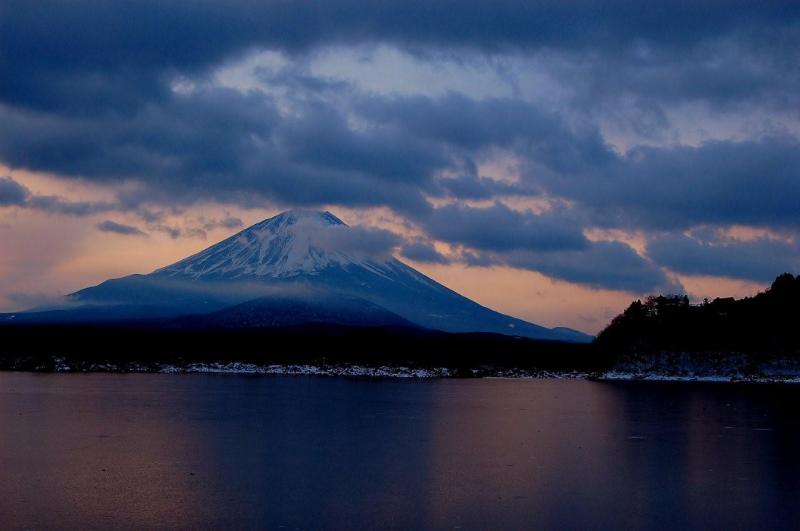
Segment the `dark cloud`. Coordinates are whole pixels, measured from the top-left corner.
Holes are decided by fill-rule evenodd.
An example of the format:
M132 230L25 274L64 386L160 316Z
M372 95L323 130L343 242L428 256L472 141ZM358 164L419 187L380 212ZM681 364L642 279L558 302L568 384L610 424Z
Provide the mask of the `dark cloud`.
M475 158L489 153L492 148L504 148L556 173L584 171L589 168L614 162L616 155L606 143L597 127L585 122L570 123L565 116L532 103L513 98L489 98L477 100L451 92L437 98L422 96L395 97L375 96L357 98L354 104L355 110L362 117L375 123L405 131L410 138L424 138L429 144L438 145L451 157L451 168L457 172L464 169L473 170ZM517 185L506 185L507 191L515 190L529 195L536 193L537 188L528 182ZM500 188L500 184L492 183L495 188ZM485 187L489 183L477 181Z
M165 233L169 237L174 240L183 237L191 237L203 239L206 239L207 235L206 231L198 227L190 227L184 228L158 223L148 224L148 230L152 231Z
M241 220L207 221L183 228L168 226L158 208L180 209L195 201L209 199L256 207L266 200L302 206L390 207L437 239L461 246L461 259L472 264L502 263L593 286L642 291L670 283L661 269L622 243L589 243L583 229L598 226L648 232L733 223L796 230L800 221L800 142L790 133L738 140L710 141L692 146L670 144L635 146L620 154L603 135L600 121L618 121L641 137L663 140L670 127L669 109L699 102L716 112L795 109L800 91L796 52L800 44L800 3L735 0L647 4L640 2L481 0L388 1L340 0L313 5L301 2L232 0L226 3L83 0L72 2L8 0L0 18L0 160L5 165L111 185L134 182L137 189L120 191L116 202L82 202L34 194L11 178L0 178L0 204L78 216L123 211L138 215L150 230L175 236L204 237L209 229L241 227ZM561 93L563 104L537 104L514 98L474 98L453 92L436 97L374 94L340 81L317 76L298 63L320 50L381 43L410 51L417 60L530 57ZM255 50L278 50L290 65L256 72L266 90L240 91L215 85L212 71ZM705 253L710 271L736 259L732 245L664 239L651 241L651 255L677 271L699 269L684 257ZM542 196L564 206L543 214L515 211L498 202L482 208L457 203L435 209L429 200L489 201L508 196ZM520 163L518 180L485 175L480 169L500 152ZM407 242L400 252L440 261L427 241ZM396 247L403 242L375 236L364 244L373 251ZM754 264L729 267L752 277ZM782 251L762 241L763 250Z
M232 201L252 206L269 199L301 205L315 205L328 202L355 206L389 205L401 211L426 209L421 189L429 185L432 175L447 164L448 157L434 146L417 141L404 132L377 128L359 132L348 125L343 113L330 104L300 109L294 114L280 116L273 98L263 93L241 93L230 89L204 88L190 94L173 94L169 99L125 119L103 113L91 118L44 116L0 106L0 117L6 126L0 130L0 157L11 165L108 183L137 177L148 189L140 192L136 200L186 204L200 198Z
M661 268L639 255L629 246L621 242L593 242L587 249L545 253L538 253L519 251L497 258L510 266L537 271L551 277L600 289L621 290L639 294L656 292L663 293L679 293L685 291L678 283L669 279Z
M170 238L175 239L179 238L182 233L180 229L176 227L160 225L155 227L154 226L154 230L166 233Z
M115 203L105 202L72 201L66 200L58 196L54 196L32 195L26 203L26 207L51 213L55 213L79 216L86 216L98 213L114 211L119 210L119 205Z
M710 240L678 234L658 237L648 242L647 253L654 261L678 273L690 275L702 275L733 278L763 282L768 282L781 272L800 270L800 246L786 241L764 238L746 241L725 240Z
M33 194L28 188L9 177L0 177L0 207L13 206L44 211L44 212L80 216L87 216L93 214L117 210L120 206L116 203L102 202L72 201L53 195L41 195Z
M681 125L670 123L669 110L692 105L696 109L706 109L713 115L757 109L779 112L800 105L800 76L796 55L788 51L800 45L800 33L796 23L793 29L771 35L733 33L721 39L710 38L679 52L672 47L635 46L614 54L570 54L558 53L542 58L537 66L556 79L559 85L569 89L568 98L571 109L608 121L618 128L645 138L667 140L670 128Z
M322 249L335 249L361 259L377 259L389 257L393 251L402 241L401 237L394 233L384 229L361 227L349 227L342 225L335 225L327 227L323 230L318 230L318 222L314 220L305 220L301 219L296 224L298 232L310 234L312 246L316 246ZM303 224L308 227L304 231Z
M478 250L503 252L516 250L539 251L552 251L587 248L589 243L578 224L557 212L538 215L529 212L523 213L511 209L498 202L489 207L471 207L458 204L453 204L434 209L422 224L430 237L450 243L463 245Z
M282 113L273 97L261 92L242 93L231 89L202 87L188 94L177 93L126 120L105 112L93 117L53 116L0 107L5 126L0 132L0 158L15 166L108 182L135 178L149 186L139 200L184 205L202 197L253 205L268 199L296 205L338 204L350 206L387 206L417 219L430 213L425 196L446 196L458 199L485 199L505 195L548 195L577 201L595 224L627 228L679 228L705 223L743 223L759 225L797 225L798 213L792 200L800 190L800 142L788 135L738 141L710 141L697 146L638 146L623 155L615 153L593 124L572 121L530 103L511 99L474 100L451 92L441 97L389 97L348 92L343 101L316 101ZM479 176L476 162L497 147L510 151L523 162L522 180L508 183Z
M106 220L97 224L97 229L103 232L107 232L124 235L141 236L146 236L146 233L137 228L136 227L119 223L110 220Z
M629 0L604 3L587 0L569 2L505 0L488 3L478 0L389 1L377 3L364 0L341 0L318 5L281 1L231 0L223 4L178 2L167 5L153 0L143 0L109 4L98 0L75 2L40 1L33 5L23 0L7 1L2 24L3 48L11 50L13 59L28 58L37 67L103 68L125 70L156 66L165 69L183 66L198 69L221 60L240 50L258 46L288 50L300 50L328 44L383 41L412 46L461 47L493 51L505 49L561 48L618 49L640 42L681 49L724 34L770 28L765 38L780 32L797 19L799 8L791 2L704 1L691 3L675 2L654 7Z
M194 238L205 239L207 238L207 232L201 228L195 227L191 227L183 230L181 233L182 236Z
M353 128L348 122L347 116L333 105L319 104L312 107L306 107L297 119L284 120L281 125L281 142L288 150L288 158L292 161L313 167L332 168L342 172L354 172L391 183L401 181L411 184L418 184L429 179L432 171L448 166L447 155L434 143L422 140L404 128L382 127L378 124L371 124L361 130Z
M497 257L489 253L476 252L469 250L461 249L457 255L458 260L469 266L476 267L491 267L497 265L505 265L505 262Z
M549 277L601 289L620 290L639 294L653 292L681 292L683 288L668 277L658 265L643 257L625 243L604 241L592 242L585 237L579 223L558 211L541 214L515 211L499 202L489 207L471 207L455 204L434 209L422 226L432 238L452 244L464 246L457 256L458 260L472 266L502 265L539 272ZM417 246L410 249L411 255L405 248L401 251L404 256L415 260L415 252L423 257L434 249Z
M632 0L610 2L583 1L469 0L395 1L339 0L316 5L283 1L234 0L223 3L157 2L153 0L135 0L111 4L97 0L75 2L8 0L0 24L0 47L4 52L0 67L0 100L28 108L54 109L79 115L101 109L125 114L170 96L167 81L177 76L202 77L212 68L254 49L278 50L293 55L327 47L385 43L407 49L423 57L456 50L463 54L482 54L550 52L584 70L597 66L599 72L580 76L596 93L619 94L621 88L642 93L699 95L726 100L732 91L759 95L765 79L780 80L775 73L792 74L798 41L797 25L800 9L794 2L750 2L745 0L666 3L657 7ZM303 90L325 88L316 77L295 75L289 81ZM726 43L733 61L707 61L708 56L720 54L718 42ZM607 76L611 64L621 76ZM567 81L574 71L567 68Z
M659 293L681 293L685 290L677 281L667 276L663 269L648 259L641 256L632 248L623 242L613 241L589 242L584 248L542 252L521 249L502 252L462 249L457 256L457 260L470 266L483 267L504 266L537 272L549 277L598 289L618 290L636 294Z
M430 192L432 196L447 197L455 199L476 200L483 200L490 199L500 196L535 196L540 194L538 190L520 183L503 181L486 177L481 177L476 174L468 174L457 177L444 177L436 180L433 188Z
M242 220L237 217L228 215L221 219L202 219L202 229L207 231L219 228L226 229L234 229L241 228L243 224Z
M219 219L214 218L210 219L203 217L193 220L188 221L187 226L181 227L168 225L160 222L160 217L150 220L145 219L148 223L148 230L166 233L171 239L186 238L197 238L205 240L208 236L208 231L220 229L230 230L242 228L243 224L242 220L236 217L227 215L223 218Z
M0 158L15 166L51 171L64 175L79 176L104 181L110 181L137 177L167 184L171 175L184 176L186 184L202 185L208 175L227 177L246 173L242 165L259 144L269 137L278 116L272 101L256 94L244 94L230 89L211 88L186 94L174 94L168 99L154 104L131 116L122 117L116 113L99 110L90 116L75 117L56 114L40 114L0 106L0 115L7 126L0 133Z
M628 228L685 228L700 224L747 224L765 226L798 226L800 219L796 198L800 196L800 142L792 136L784 135L744 141L709 141L697 146L653 147L639 146L622 156L573 173L544 173L532 169L529 178L540 182L550 193L579 201L587 210L594 213L593 221L598 224Z
M450 259L437 251L431 242L423 240L414 240L403 245L400 251L401 256L413 261L440 264L446 264L450 263Z
M798 141L788 135L748 141L709 142L695 147L636 147L623 156L613 152L593 127L577 129L528 103L497 99L479 102L452 93L438 98L355 97L355 111L367 122L356 130L333 105L319 102L293 115L282 115L267 94L244 94L225 89L203 89L198 93L173 95L164 108L127 122L60 119L53 143L43 141L50 130L35 121L26 134L10 135L18 121L0 135L0 151L38 169L91 176L104 182L140 174L151 189L143 200L188 200L210 196L246 202L262 197L298 204L386 205L411 217L434 238L475 250L463 259L472 264L500 263L535 270L553 277L597 287L643 292L669 284L662 271L625 246L590 245L581 231L586 223L625 228L682 228L704 223L796 226L798 219L794 198L800 196ZM424 194L483 200L498 195L546 194L576 202L572 209L538 215L514 211L500 203L482 209L456 204L433 209L424 200ZM520 183L507 183L479 177L473 154L496 146L512 150L528 162ZM27 198L28 207L83 214L109 209L110 205L65 203L54 198ZM182 236L204 237L204 233L157 225L150 230L163 230L175 238ZM76 157L58 158L54 153L69 153L77 144ZM37 144L45 156L36 159Z
M30 193L28 189L11 178L12 177L0 177L0 207L11 206L24 206L28 200Z
M512 98L491 98L476 100L457 93L450 92L438 98L425 96L393 97L372 96L357 99L355 106L358 113L369 120L405 131L414 138L424 138L430 143L440 143L463 157L496 147L511 149L554 171L575 171L589 165L611 162L614 158L613 151L604 141L597 128L589 124L570 124L563 116L534 104Z

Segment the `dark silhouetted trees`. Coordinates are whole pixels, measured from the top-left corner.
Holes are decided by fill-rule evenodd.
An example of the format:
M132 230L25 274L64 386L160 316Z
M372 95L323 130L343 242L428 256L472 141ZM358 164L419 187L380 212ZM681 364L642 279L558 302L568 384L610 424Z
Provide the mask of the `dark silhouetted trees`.
M754 296L738 300L731 298L719 298L692 306L686 296L652 296L643 301L635 301L621 314L613 319L609 325L597 338L595 345L603 349L629 352L684 351L777 352L800 353L800 327L798 307L800 303L800 278L786 272L778 277L767 290Z

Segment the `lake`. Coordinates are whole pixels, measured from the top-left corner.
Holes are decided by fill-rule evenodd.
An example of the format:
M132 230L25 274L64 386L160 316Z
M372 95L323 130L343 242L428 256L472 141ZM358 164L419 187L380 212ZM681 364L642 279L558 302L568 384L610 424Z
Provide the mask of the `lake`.
M0 373L0 526L4 529L94 529L222 528L451 529L788 528L800 521L800 386L599 382L567 380L362 379L333 377L205 375Z

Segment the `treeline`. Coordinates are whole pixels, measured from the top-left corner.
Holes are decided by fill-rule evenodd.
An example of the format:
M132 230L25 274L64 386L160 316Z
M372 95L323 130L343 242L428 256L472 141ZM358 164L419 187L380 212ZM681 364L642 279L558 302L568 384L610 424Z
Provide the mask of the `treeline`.
M413 328L391 327L358 328L341 326L321 325L275 328L224 329L220 328L186 329L164 328L152 323L115 323L89 325L21 325L0 327L0 370L53 370L60 359L77 368L107 363L124 370L127 365L156 367L160 364L178 364L213 362L242 362L263 364L361 364L369 366L388 365L426 368L447 367L467 376L482 368L557 371L573 370L592 371L604 369L607 362L596 355L591 345L541 341L488 333L454 334Z
M786 272L778 277L767 290L754 296L737 300L733 298L719 298L696 305L691 304L686 296L654 296L633 302L623 313L615 318L597 337L595 345L601 352L711 352L776 353L797 355L800 351L800 278Z

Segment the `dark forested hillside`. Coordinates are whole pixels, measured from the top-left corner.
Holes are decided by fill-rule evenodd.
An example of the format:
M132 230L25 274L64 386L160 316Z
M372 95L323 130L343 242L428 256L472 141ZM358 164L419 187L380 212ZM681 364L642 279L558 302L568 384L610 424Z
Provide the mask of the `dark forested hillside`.
M454 334L411 327L384 326L380 327L359 327L324 324L283 327L226 328L216 321L215 326L183 327L165 326L156 321L121 323L0 326L0 370L54 370L59 358L75 370L92 370L92 366L107 365L115 370L128 370L133 367L157 367L164 364L211 363L300 364L353 364L452 368L467 374L488 368L487 375L494 368L559 371L597 371L606 368L606 359L596 356L590 344L540 341L497 334Z
M737 300L733 298L719 298L696 305L690 304L687 296L655 296L633 302L621 315L617 316L597 338L596 345L604 349L627 352L681 351L685 352L718 351L798 354L800 349L800 278L786 272L779 276L767 290L754 296Z

